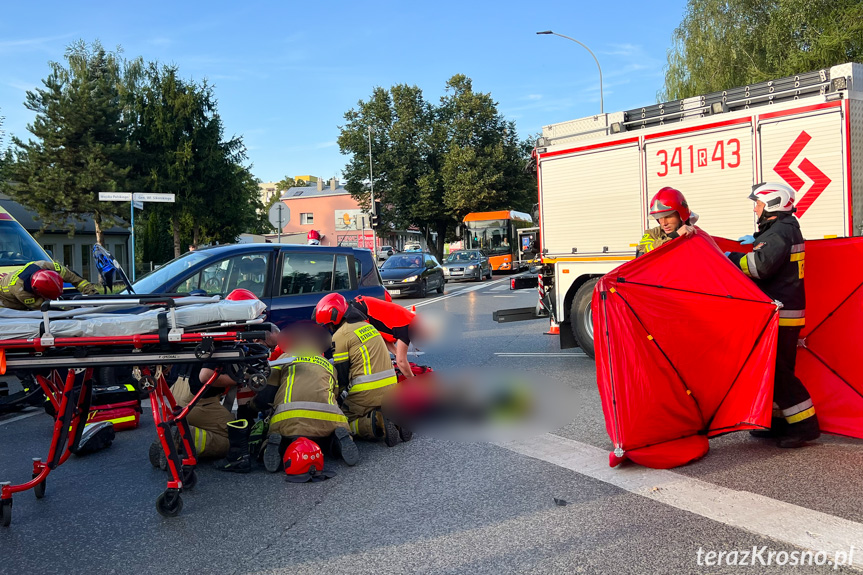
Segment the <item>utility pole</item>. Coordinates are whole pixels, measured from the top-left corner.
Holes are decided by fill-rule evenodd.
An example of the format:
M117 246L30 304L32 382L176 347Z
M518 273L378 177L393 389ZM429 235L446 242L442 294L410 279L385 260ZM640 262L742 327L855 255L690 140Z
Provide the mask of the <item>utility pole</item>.
M369 163L370 177L370 212L373 216L377 215L375 211L374 192L373 174L372 153L371 136L373 129L370 124L368 127ZM377 258L376 245L376 240L374 227L372 227L372 247L373 257ZM365 241L365 233L363 230L363 237Z

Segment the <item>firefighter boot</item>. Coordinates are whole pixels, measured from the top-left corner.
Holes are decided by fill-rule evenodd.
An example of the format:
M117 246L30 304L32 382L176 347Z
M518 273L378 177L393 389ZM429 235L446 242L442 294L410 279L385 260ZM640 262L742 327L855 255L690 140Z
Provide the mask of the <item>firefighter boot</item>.
M399 431L392 421L385 417L380 410L374 410L370 415L377 431L378 438L382 435L386 445L389 447L395 446L399 440Z
M229 444L229 449L226 457L214 463L215 468L219 470L241 473L249 473L251 470L251 461L249 453L249 437L251 429L248 420L242 419L227 423Z
M750 435L760 439L775 439L784 436L788 428L788 424L783 417L774 417L771 421L771 425L770 429L766 429L750 430Z
M777 446L781 448L799 448L804 446L807 442L812 441L820 437L820 428L818 422L817 415L813 414L812 416L792 424L788 424L786 432L783 436L778 438Z
M282 439L281 435L277 433L271 433L268 436L263 456L263 461L265 469L269 472L274 473L278 471L282 464L282 456L280 452L280 448Z
M340 456L347 465L352 466L356 464L359 460L359 451L348 430L342 427L338 427L333 434L333 449L338 456Z

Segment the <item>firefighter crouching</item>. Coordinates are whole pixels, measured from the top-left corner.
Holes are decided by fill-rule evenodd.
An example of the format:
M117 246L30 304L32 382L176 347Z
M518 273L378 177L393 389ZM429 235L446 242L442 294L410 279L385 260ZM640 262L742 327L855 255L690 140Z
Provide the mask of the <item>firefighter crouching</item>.
M698 219L698 215L691 211L683 194L679 191L670 187L664 187L655 194L650 202L649 215L657 220L659 226L646 230L637 247L636 257L647 253L673 239L696 233L694 226Z
M39 310L44 300L53 300L59 298L63 292L63 282L67 281L73 285L84 295L95 295L99 293L96 286L59 263L41 260L28 263L15 272L0 274L0 306L17 310Z
M393 447L399 440L399 429L381 412L381 407L397 380L386 344L376 328L358 318L346 317L348 303L341 294L329 294L320 300L315 310L316 322L333 331L334 359L343 410L348 419L352 433L360 438L374 440L384 439L387 445Z
M283 463L281 444L287 445L301 436L310 439L334 455L339 456L349 465L355 465L359 459L359 453L350 433L348 419L339 407L337 400L337 384L334 367L325 357L332 344L331 334L314 322L296 322L279 334L279 347L287 352L280 355L280 359L294 358L292 362L284 365L273 365L268 385L255 397L255 405L262 408L273 404L274 410L269 423L269 434L263 456L264 466L270 472L277 472Z
M805 322L804 259L804 241L798 221L794 214L795 193L792 189L782 184L763 183L754 186L749 199L755 202L754 210L758 218L758 231L750 238L740 238L746 243L754 243L753 251L747 254L736 252L728 253L729 259L754 281L767 296L784 303L779 312L779 322L774 390L774 414L770 431L752 431L753 436L776 438L778 447L797 448L820 436L819 424L811 398L803 383L796 377L795 370L798 336Z

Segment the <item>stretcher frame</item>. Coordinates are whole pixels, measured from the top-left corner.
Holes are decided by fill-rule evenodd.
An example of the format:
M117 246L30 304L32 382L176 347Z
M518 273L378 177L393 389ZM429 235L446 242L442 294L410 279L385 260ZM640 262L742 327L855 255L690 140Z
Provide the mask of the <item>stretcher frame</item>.
M195 470L197 460L187 415L211 384L231 365L243 366L240 374L247 380L265 381L269 371L267 347L254 341L265 340L272 327L261 318L194 327L191 333L177 327L173 311L176 306L218 302L219 298L188 298L180 303L169 297L128 296L121 297L44 302L43 307L43 336L37 338L0 340L0 375L12 370L33 372L38 383L57 408L47 460L34 457L31 481L14 485L9 481L0 482L0 526L10 526L13 494L33 489L38 500L45 496L47 476L67 460L75 451L85 427L92 397L93 372L96 367L131 366L140 368L142 388L148 393L159 443L167 461L166 467L170 474L166 489L156 499L156 510L164 517L175 517L182 509L181 491L193 488L197 482ZM61 308L94 308L119 305L123 307L145 306L151 308L166 308L168 320L158 333L107 337L53 337L47 310ZM217 363L214 375L206 382L188 405L182 408L177 405L166 380L163 366L204 362ZM179 436L179 445L174 445L174 428ZM63 316L77 315L75 311Z

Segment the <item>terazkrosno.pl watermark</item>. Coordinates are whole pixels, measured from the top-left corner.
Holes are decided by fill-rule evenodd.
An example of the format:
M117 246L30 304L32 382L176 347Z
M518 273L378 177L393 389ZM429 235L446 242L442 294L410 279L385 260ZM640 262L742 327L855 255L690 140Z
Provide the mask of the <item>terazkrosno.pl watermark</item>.
M788 566L831 566L835 569L853 564L855 550L853 546L847 551L841 550L833 552L821 551L798 551L771 550L766 546L754 546L750 549L714 550L707 551L699 547L697 553L697 565L702 566L765 566L769 565Z

